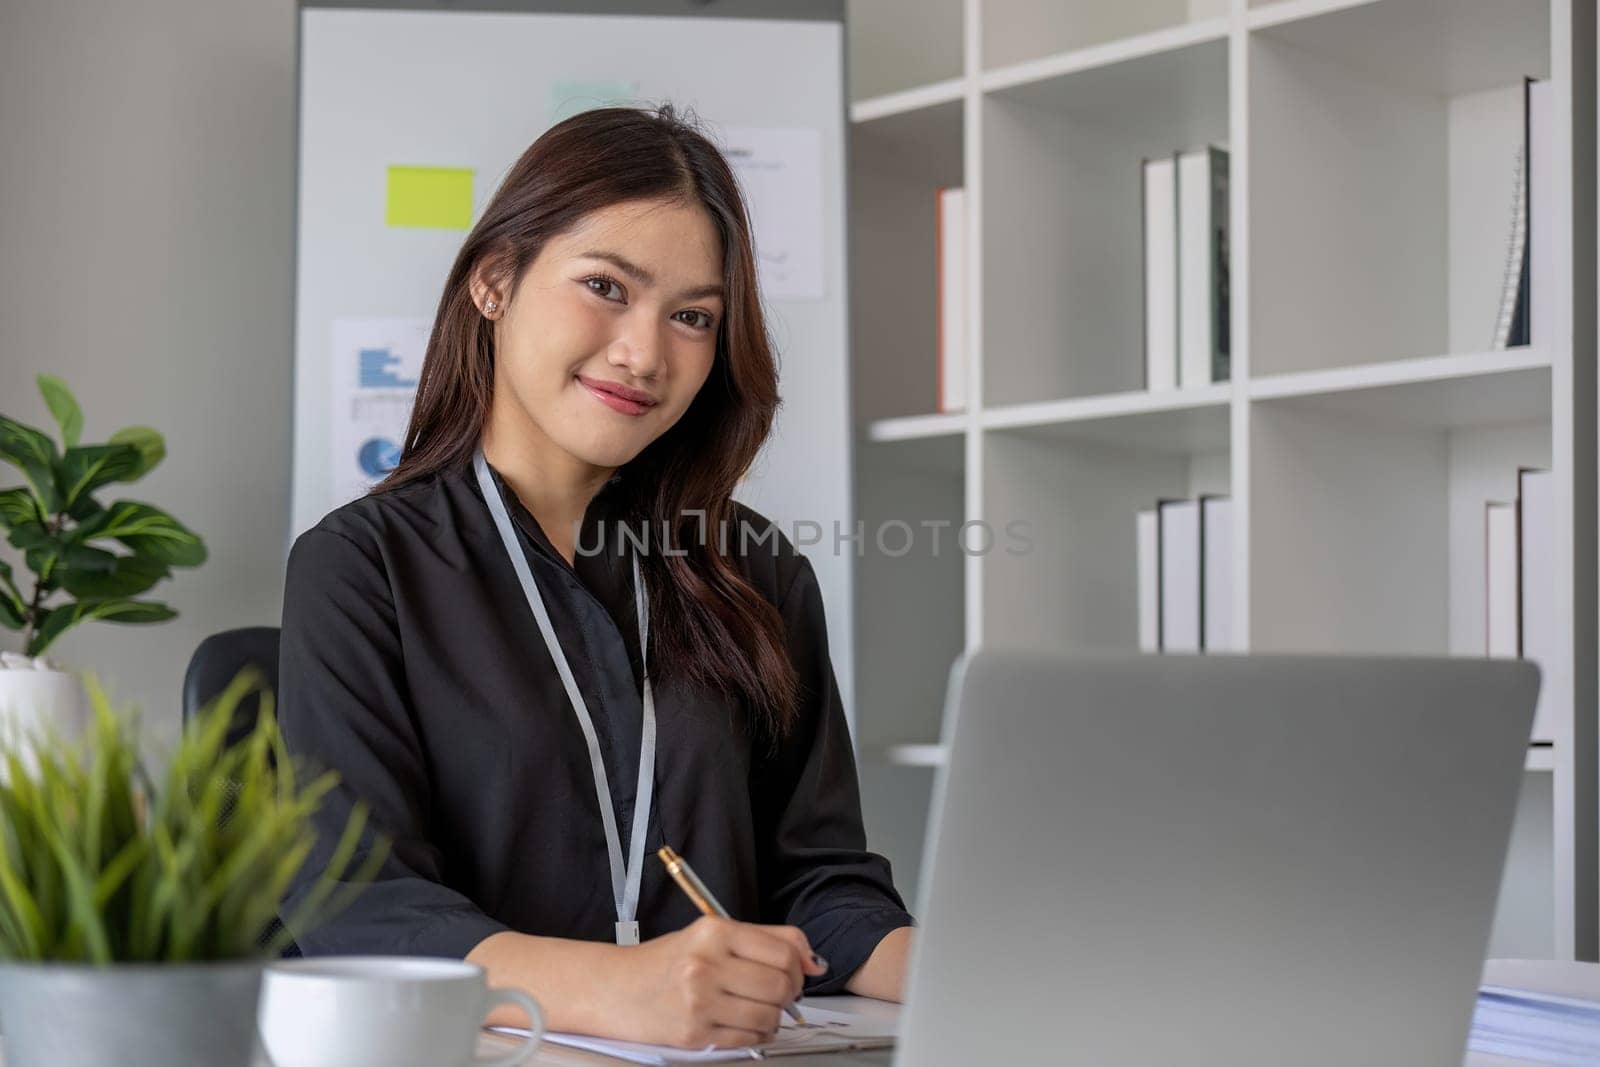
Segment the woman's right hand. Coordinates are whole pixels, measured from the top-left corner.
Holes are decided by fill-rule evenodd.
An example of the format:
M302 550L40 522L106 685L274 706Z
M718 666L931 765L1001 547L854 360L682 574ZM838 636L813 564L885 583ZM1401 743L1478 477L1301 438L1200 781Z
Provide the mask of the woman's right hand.
M689 1048L748 1046L771 1040L779 1027L784 1006L799 997L805 976L825 974L826 965L815 956L804 934L797 927L753 924L715 917L702 917L686 928L617 951L612 992L619 1038Z

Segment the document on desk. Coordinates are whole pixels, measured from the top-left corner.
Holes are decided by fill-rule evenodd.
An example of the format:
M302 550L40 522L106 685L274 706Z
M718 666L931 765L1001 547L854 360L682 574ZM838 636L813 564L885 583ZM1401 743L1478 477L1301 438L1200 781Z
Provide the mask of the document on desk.
M1564 1065L1591 1065L1600 1062L1600 1002L1494 986L1481 987L1469 1037L1470 1051L1541 1063Z
M895 1024L886 1021L866 1019L854 1014L815 1007L808 1004L801 1007L808 1023L803 1026L785 1018L777 1036L771 1043L748 1047L691 1049L631 1042L558 1032L546 1033L545 1042L603 1054L634 1063L662 1067L678 1064L727 1062L776 1058L793 1055L894 1048ZM491 1027L492 1032L525 1037L528 1031L513 1027Z

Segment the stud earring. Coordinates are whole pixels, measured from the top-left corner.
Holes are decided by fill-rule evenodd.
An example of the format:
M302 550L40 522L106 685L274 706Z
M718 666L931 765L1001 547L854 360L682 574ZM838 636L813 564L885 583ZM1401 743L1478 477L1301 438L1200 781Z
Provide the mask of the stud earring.
M493 300L489 300L485 302L484 310L486 314L491 314L498 309L498 304Z

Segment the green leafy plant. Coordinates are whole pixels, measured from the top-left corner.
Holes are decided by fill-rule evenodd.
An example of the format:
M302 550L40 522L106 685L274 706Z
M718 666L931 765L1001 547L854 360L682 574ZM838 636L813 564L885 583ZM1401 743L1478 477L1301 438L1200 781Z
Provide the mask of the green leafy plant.
M350 870L368 820L365 807L355 806L320 878L281 926L275 921L286 891L316 842L311 816L339 779L330 771L311 778L289 758L259 672L248 668L185 728L158 787L139 756L136 722L112 710L102 689L90 679L87 686L94 717L81 742L63 742L52 726L0 736L0 959L91 963L208 961L278 956L293 935L331 917L362 890L388 852L388 841L375 836L357 870ZM241 699L260 693L258 717L250 734L228 744L227 733Z
M74 624L96 619L123 623L149 623L173 618L177 613L162 602L136 599L171 574L171 568L199 566L208 557L203 541L171 516L144 502L120 500L103 507L94 492L112 483L137 481L165 458L165 440L156 430L139 426L124 428L100 445L80 444L84 415L70 390L57 377L38 375L37 384L62 433L62 448L46 433L0 414L0 459L21 470L25 485L0 490L0 527L34 576L34 589L26 596L15 582L11 565L0 559L0 625L24 632L23 652L37 657ZM58 593L70 599L51 602Z

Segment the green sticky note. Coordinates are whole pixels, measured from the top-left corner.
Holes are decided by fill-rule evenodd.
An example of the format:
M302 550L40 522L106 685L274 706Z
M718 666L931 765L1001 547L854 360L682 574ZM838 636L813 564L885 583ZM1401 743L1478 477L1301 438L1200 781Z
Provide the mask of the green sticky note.
M638 94L638 81L590 78L554 80L549 87L549 122L554 125L567 118L591 109L607 106L633 106Z
M385 222L389 226L468 230L472 226L474 169L467 168L403 165L390 165L387 169L387 184Z

